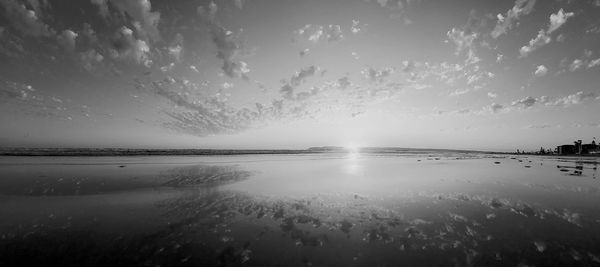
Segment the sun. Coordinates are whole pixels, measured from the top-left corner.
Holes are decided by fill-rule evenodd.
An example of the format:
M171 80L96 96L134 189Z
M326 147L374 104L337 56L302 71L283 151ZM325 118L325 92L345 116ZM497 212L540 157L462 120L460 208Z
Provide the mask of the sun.
M360 145L359 145L355 143L350 143L352 144L347 144L344 146L345 150L347 150L349 154L358 154L360 151Z

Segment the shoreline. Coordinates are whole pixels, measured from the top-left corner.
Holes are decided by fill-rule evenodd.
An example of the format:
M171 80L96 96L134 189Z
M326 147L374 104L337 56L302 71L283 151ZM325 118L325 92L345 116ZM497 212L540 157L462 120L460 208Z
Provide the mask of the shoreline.
M318 148L300 149L141 149L119 148L0 148L0 156L18 156L41 157L45 156L58 157L67 157L71 156L84 157L135 156L216 156L239 155L289 155L312 154L339 153L355 153L345 148L339 147L326 147L328 148L316 147ZM575 155L542 154L505 152L468 150L446 149L416 148L376 147L367 147L361 148L358 153L369 154L428 154L451 153L474 153L494 155L519 156L538 156L561 157L600 157L600 155L595 154Z

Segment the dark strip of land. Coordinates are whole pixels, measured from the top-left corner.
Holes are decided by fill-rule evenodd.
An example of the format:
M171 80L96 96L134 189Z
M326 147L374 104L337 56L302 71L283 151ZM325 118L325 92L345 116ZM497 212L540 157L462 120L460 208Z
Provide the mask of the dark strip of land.
M341 147L313 147L306 149L208 149L140 149L118 148L0 148L0 156L150 156L203 155L241 155L264 154L304 154L327 153L349 153L348 149ZM392 147L365 147L360 149L360 153L406 153L415 154L438 153L490 153L481 151L461 150L431 149L400 148Z

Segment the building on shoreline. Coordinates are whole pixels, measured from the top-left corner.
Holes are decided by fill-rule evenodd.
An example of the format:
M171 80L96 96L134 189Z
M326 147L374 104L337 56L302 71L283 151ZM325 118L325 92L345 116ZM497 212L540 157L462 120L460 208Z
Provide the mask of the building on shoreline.
M596 144L595 137L592 142L588 144L583 144L581 140L574 141L573 145L569 144L561 145L556 147L555 153L561 155L584 155L593 154L597 155L600 154L600 145Z

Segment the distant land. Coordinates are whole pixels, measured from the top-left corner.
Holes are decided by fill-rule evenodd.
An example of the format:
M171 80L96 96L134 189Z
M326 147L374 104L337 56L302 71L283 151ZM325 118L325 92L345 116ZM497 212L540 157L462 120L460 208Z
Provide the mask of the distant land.
M322 147L311 147L307 149L139 149L117 148L0 148L0 156L166 156L171 155L175 156L180 155L240 155L263 154L306 154L329 153L347 153L351 151L348 148L335 146L324 146ZM360 153L405 153L416 154L439 153L484 153L503 154L498 152L467 150L437 149L423 148L377 147L359 147Z

